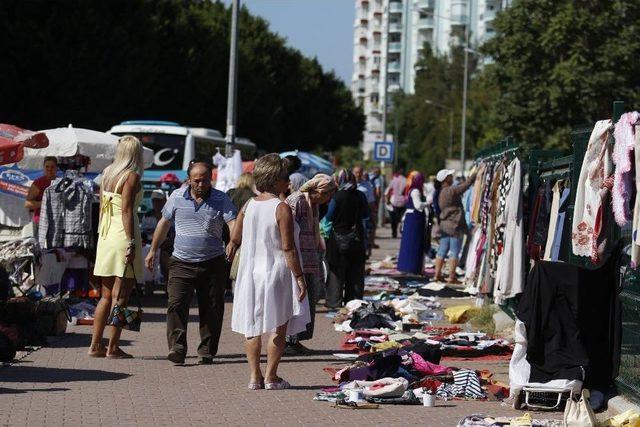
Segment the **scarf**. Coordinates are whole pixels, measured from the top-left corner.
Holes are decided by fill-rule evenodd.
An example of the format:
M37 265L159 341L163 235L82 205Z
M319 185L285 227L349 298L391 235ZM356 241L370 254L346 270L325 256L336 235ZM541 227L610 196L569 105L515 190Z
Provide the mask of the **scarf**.
M614 179L612 201L614 216L617 224L622 227L631 219L632 215L630 209L630 201L633 183L633 178L631 174L632 161L631 160L631 153L634 149L635 137L635 125L640 117L640 113L636 112L630 112L622 115L615 126L614 133L615 143L613 151L613 161L616 166L614 175Z

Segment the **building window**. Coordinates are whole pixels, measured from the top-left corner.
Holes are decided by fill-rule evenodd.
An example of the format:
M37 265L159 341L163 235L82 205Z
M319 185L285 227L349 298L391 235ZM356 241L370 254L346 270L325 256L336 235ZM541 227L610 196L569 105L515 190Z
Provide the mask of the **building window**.
M379 102L379 95L377 94L372 94L370 97L370 101L372 104L377 106Z

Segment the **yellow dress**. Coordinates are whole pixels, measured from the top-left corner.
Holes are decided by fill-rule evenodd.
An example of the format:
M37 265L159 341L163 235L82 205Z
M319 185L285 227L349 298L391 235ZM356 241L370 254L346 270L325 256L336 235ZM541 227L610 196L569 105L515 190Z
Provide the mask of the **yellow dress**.
M94 268L94 275L104 277L117 277L134 278L134 272L137 283L143 283L143 262L139 221L136 213L142 200L142 189L135 196L133 209L134 215L134 226L133 230L135 242L135 257L133 261L133 269L125 264L125 256L128 245L128 241L122 221L122 195L117 193L128 174L123 174L116 184L114 192L102 191L99 233L96 251L96 260Z

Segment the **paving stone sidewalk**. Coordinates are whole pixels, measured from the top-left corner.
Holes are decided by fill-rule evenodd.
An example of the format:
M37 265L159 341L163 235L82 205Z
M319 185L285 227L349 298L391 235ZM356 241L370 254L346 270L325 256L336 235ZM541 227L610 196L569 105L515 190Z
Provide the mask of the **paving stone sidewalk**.
M474 413L497 415L523 415L498 402L470 401L439 402L436 408L417 406L382 406L376 410L356 410L333 408L330 403L312 401L315 391L332 384L330 377L322 368L344 365L331 355L339 349L340 333L334 332L325 310L318 310L315 338L308 343L314 354L302 357L284 357L279 374L294 385L293 389L282 391L250 391L246 389L248 374L243 348L243 337L230 331L231 303L227 304L219 354L212 366L199 366L194 355L198 340L197 310L192 309L189 336L190 348L186 366L175 366L166 359L165 317L166 301L160 294L145 301L144 321L141 333L123 332L123 348L136 357L130 360L93 359L86 356L91 330L89 326L72 326L65 336L55 339L52 346L35 351L12 366L0 368L0 426L184 426L235 425L319 425L342 424L454 426L463 416ZM488 368L505 380L508 370L507 362L477 363L455 362L473 368ZM386 237L379 240L381 248L374 253L374 259L396 251L400 242ZM382 236L389 235L388 230L381 230Z

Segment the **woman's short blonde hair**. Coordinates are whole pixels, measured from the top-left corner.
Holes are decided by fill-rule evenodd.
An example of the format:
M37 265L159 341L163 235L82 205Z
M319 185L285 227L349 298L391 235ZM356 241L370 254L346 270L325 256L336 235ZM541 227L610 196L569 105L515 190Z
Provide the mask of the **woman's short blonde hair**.
M276 183L286 175L287 171L283 161L277 153L273 153L262 156L256 161L254 167L253 176L256 188L259 192L263 192L271 190L275 187Z
M254 179L252 174L247 172L248 173L242 173L237 180L236 184L236 188L240 189L243 188L253 189L254 183Z

